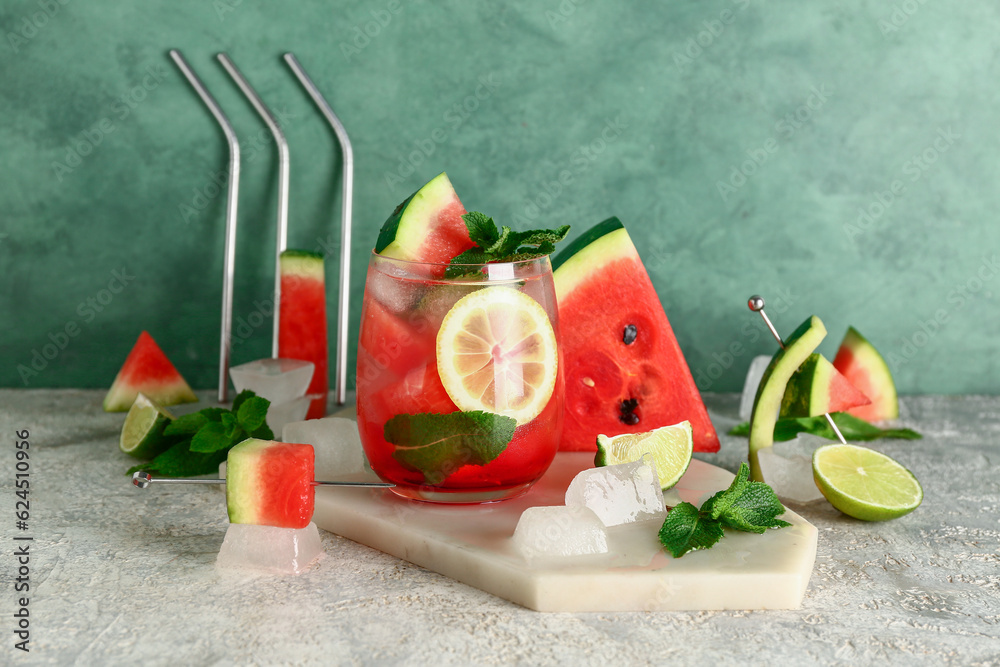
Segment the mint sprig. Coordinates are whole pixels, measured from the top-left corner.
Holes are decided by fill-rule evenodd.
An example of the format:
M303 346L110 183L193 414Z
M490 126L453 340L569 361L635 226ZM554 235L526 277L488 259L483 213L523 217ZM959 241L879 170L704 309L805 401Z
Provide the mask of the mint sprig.
M218 407L212 407L177 418L166 426L164 433L171 436L182 436L181 440L149 462L134 466L127 471L129 475L140 470L166 477L186 477L216 472L220 463L226 460L229 448L248 438L273 439L274 435L266 423L266 414L271 402L245 389L234 399L232 411Z
M670 510L659 532L660 543L677 559L689 551L712 548L723 536L725 528L748 532L761 533L770 528L778 528L792 525L778 518L785 510L770 486L764 483L749 480L749 466L743 462L730 487L717 493L703 503L700 509L690 503L682 502Z
M867 421L844 412L834 412L831 416L846 439L852 441L868 441L881 438L900 439L921 439L922 435L911 429L882 429ZM806 433L833 440L839 440L823 415L818 417L778 419L774 431L774 441L789 441L800 433ZM730 435L749 436L749 422L744 422L734 427L729 431Z
M467 272L465 265L476 265L501 262L513 262L545 256L553 252L556 244L565 238L569 230L569 226L563 226L553 230L532 230L517 232L506 226L498 227L492 218L480 212L472 211L462 216L467 228L470 238L477 246L457 255L451 261L451 265L446 272L446 276L453 277L461 275Z
M421 472L427 484L438 485L464 465L486 465L498 457L510 442L517 424L513 418L482 411L467 411L445 414L427 413L394 415L384 426L384 439L397 447L392 456L405 468Z

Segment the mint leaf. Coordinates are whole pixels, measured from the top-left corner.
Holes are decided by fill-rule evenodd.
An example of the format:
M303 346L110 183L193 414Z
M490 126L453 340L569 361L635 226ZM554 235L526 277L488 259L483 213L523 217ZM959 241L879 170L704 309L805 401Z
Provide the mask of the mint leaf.
M265 423L267 412L271 402L261 397L255 396L250 396L239 406L238 410L234 407L239 424L246 432L254 432Z
M471 239L477 246L463 252L452 259L445 275L450 278L465 275L466 270L458 265L478 265L490 263L518 261L537 258L551 254L555 248L555 243L563 240L571 227L565 225L554 230L530 230L518 233L505 225L498 230L495 220L482 213L473 211L462 216Z
M749 468L746 463L742 463L737 475L729 488L716 494L703 504L702 509L714 520L719 520L724 526L747 532L763 533L767 528L785 527L792 524L776 518L784 513L785 509L769 485L764 483L749 480Z
M227 458L227 451L220 451L208 453L196 453L189 450L189 439L176 444L150 461L133 467L128 470L129 475L139 470L166 477L189 477L208 474L218 473L219 464Z
M519 233L518 245L538 246L544 243L554 244L564 240L570 229L568 225L552 230L532 230Z
M201 411L179 417L168 424L164 430L164 434L169 436L176 435L192 435L198 431L203 425L209 422L208 417Z
M922 435L911 429L882 429L867 421L844 412L836 412L831 415L847 441L869 441L881 438L900 439L921 439ZM818 417L781 419L776 422L774 433L774 440L779 442L793 439L797 435L804 432L832 440L839 440L823 415ZM730 435L749 436L749 422L744 422L734 427L729 431Z
M492 218L480 212L474 211L470 211L462 216L469 234L469 238L480 248L486 248L492 245L497 241L499 234L497 227Z
M234 398L231 412L237 413L244 402L248 399L256 396L256 392L246 389L242 391Z
M399 414L387 421L384 427L385 440L397 447L392 456L406 468L423 473L426 484L439 484L464 465L486 465L502 453L512 439L517 422L513 418L482 411L470 411L445 414L424 413L418 414Z
M273 440L275 437L274 433L268 425L264 423L257 429L249 433L251 437L263 440Z
M192 438L190 444L190 452L211 453L228 447L230 443L226 426L219 422L209 422L200 429Z
M658 534L661 544L671 553L674 558L679 558L689 551L699 549L707 549L713 546L723 537L724 531L720 522L705 516L693 505L685 501L670 510Z

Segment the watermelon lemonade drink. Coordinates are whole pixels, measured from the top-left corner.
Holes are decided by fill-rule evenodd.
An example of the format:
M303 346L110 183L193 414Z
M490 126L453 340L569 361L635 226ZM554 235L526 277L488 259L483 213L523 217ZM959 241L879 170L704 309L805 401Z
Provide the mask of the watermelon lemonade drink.
M555 457L561 433L564 395L555 294L549 260L545 256L513 262L461 265L417 262L390 258L373 253L367 274L358 351L357 380L358 421L362 441L373 470L395 486L395 493L416 500L462 503L489 502L519 495L541 476Z

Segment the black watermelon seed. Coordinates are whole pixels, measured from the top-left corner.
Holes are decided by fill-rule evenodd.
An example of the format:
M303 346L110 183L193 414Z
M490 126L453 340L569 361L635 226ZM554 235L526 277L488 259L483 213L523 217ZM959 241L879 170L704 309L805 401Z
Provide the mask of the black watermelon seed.
M637 336L637 328L634 324L629 324L624 328L623 337L623 341L625 345L630 345L636 340Z
M638 407L638 403L637 399L631 398L622 401L620 405L620 413L619 420L626 425L634 425L638 424L640 420L639 416L635 412Z

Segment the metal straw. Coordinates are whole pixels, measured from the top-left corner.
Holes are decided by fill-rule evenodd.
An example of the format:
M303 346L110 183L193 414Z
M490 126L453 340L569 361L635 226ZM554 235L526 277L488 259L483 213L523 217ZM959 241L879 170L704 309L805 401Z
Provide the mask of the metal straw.
M781 348L785 350L785 345L776 329L764 311L765 303L764 298L758 295L752 295L748 301L748 305L751 310L759 313L765 321L765 323ZM825 413L824 416L834 432L842 444L847 444L843 435L829 413Z
M342 406L346 401L347 371L347 344L349 311L350 259L354 163L353 149L345 128L329 104L293 54L285 53L284 59L332 128L341 146L343 163L342 174L342 191L341 246L338 310L336 371L335 395L337 404Z
M276 239L273 334L272 341L272 357L278 358L279 352L281 285L280 256L287 246L289 182L290 176L290 155L287 141L276 118L227 54L219 53L217 58L252 105L272 133L277 147L279 160L279 172Z
M219 371L218 399L221 404L227 402L228 382L228 371L230 355L234 271L237 227L237 212L240 164L240 149L238 139L232 125L217 103L182 55L177 49L170 49L169 55L206 106L222 129L228 142L230 159L229 166L225 241Z
M132 479L132 484L141 489L147 489L152 483L163 484L227 484L225 479L168 478L155 478L147 472L140 471L133 474ZM336 481L312 481L313 486L359 487L378 488L390 488L396 486L392 483L380 482L358 482Z

